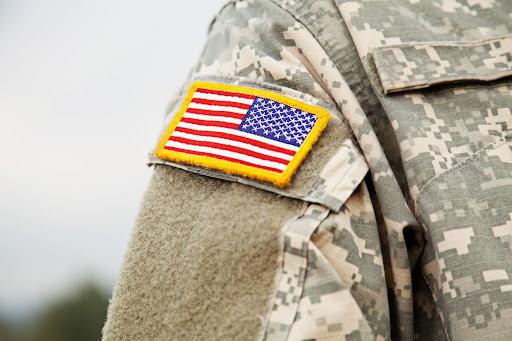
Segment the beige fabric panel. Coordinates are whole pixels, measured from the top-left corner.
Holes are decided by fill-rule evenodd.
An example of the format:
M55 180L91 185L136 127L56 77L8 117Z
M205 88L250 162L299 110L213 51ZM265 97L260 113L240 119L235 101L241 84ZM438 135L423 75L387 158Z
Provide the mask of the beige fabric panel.
M268 315L282 256L281 231L286 222L302 213L305 204L301 201L284 197L244 185L201 176L168 166L156 166L154 174L143 200L122 267L109 311L109 317L104 329L104 340L253 340L256 335L261 335L264 321L262 317Z

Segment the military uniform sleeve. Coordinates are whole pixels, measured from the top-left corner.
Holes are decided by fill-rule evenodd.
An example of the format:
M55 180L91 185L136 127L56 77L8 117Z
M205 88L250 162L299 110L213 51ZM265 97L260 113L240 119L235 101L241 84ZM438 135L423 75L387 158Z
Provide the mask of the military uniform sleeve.
M212 23L205 48L164 122L148 161L156 168L146 191L114 292L103 334L103 340L467 340L491 336L495 340L507 340L510 326L512 282L510 235L512 218L510 110L511 103L510 66L511 45L510 5L493 1L444 2L394 1L241 0L228 2Z
M269 1L235 1L225 6L212 24L204 50L179 99L170 110L149 161L156 166L153 177L144 197L115 289L104 331L103 340L285 340L320 339L324 340L389 338L389 313L381 247L373 205L365 179L368 167L340 107L345 91L350 91L324 47L291 9ZM156 150L190 96L191 89L197 90L197 84L210 91L239 92L276 99L286 98L289 103L302 103L301 108L315 107L327 112L330 119L286 185L205 164L157 156ZM317 9L326 18L339 25L342 19L334 6Z

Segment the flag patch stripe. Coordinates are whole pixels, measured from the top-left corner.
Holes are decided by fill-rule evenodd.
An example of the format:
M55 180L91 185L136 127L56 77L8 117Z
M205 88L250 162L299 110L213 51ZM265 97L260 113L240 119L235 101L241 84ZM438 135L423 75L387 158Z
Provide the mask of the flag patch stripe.
M221 101L236 102L250 105L254 102L254 97L248 98L237 97L237 96L226 95L207 93L203 93L195 91L197 92L194 94L193 98L197 98L209 100Z
M287 184L326 125L329 119L329 113L325 110L277 93L259 89L203 82L197 82L192 85L181 107L157 147L156 155L161 158L179 162L185 162L208 168L212 168L272 182L281 187Z
M198 125L209 126L223 127L225 128L236 129L240 125L236 124L219 121L207 120L200 120L191 118L183 117L181 121L186 123L190 123Z
M226 91L218 90L206 89L198 88L195 93L201 93L216 94L226 96L231 96L237 98L245 98L249 99L254 100L256 96L240 93Z
M181 128L194 130L197 131L202 131L210 133L220 133L230 135L234 135L243 139L245 139L241 141L246 141L250 140L259 142L265 145L259 145L263 148L271 149L271 146L277 148L272 150L278 151L282 153L286 153L293 156L300 149L297 147L292 145L288 145L283 143L275 143L271 145L265 142L267 140L259 136L246 133L242 131L223 128L222 127L206 126L198 125L181 121L178 125L176 129L177 130Z
M250 104L240 103L233 101L221 101L198 98L193 97L195 98L192 99L192 103L196 103L201 104L216 106L223 106L227 107L245 109L249 109L252 103Z
M177 151L178 152L185 153L202 156L208 156L235 163L239 163L247 166L254 167L262 168L273 172L280 172L280 170L273 168L255 164L248 162L243 161L228 157L214 154L204 153L194 151L185 149L174 148L173 150ZM169 149L166 146L165 149Z
M209 142L233 146L250 151L258 153L265 155L266 154L272 157L283 160L279 163L287 164L293 157L293 155L286 154L263 148L254 145L249 143L242 142L228 138L218 137L212 136L208 136L187 132L182 132L177 129L173 134L170 139L171 140L175 137L186 138L186 139L204 142Z
M233 112L223 111L217 111L200 109L188 108L186 112L188 113L203 114L203 115L218 116L230 117L237 118L241 120L246 116L243 114Z
M216 106L198 103L191 102L189 106L189 108L200 109L216 111L225 111L237 113L245 115L247 113L247 109L237 108L238 107L224 106Z
M239 125L242 121L242 119L240 119L229 117L217 115L211 116L212 115L202 114L198 114L190 113L187 111L183 117L188 118L200 120L214 121L225 122L231 123Z
M221 149L205 146L201 146L175 141L169 141L167 145L166 144L166 149L170 149L179 148L179 149L195 151L195 152L214 155L223 156L242 161L249 162L255 165L270 167L276 169L276 172L281 172L286 169L286 165L272 161L260 159L259 158L243 154L228 150Z
M270 161L286 165L288 164L289 160L282 159L250 150L245 148L238 147L231 144L219 143L211 141L200 141L196 139L191 139L172 135L168 142L166 146L171 146L171 142L173 141L195 146L207 147L223 151L228 151L243 155L249 156L259 160Z

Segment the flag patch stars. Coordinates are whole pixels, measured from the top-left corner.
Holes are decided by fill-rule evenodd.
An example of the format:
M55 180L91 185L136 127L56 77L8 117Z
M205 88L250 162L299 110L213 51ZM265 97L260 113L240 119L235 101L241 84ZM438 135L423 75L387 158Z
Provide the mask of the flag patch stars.
M240 130L244 131L300 147L309 133L313 128L318 118L317 116L269 99L256 97L251 107L245 116L240 126Z
M271 182L281 187L287 185L295 172L325 127L329 119L329 113L325 110L270 91L206 82L197 82L192 85L181 108L165 133L156 150L156 155L162 159L187 163Z

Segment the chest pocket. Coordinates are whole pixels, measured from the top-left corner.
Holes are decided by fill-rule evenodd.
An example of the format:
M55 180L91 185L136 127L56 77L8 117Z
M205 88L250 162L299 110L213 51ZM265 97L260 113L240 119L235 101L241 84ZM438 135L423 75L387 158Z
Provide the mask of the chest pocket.
M499 312L512 307L509 296L512 289L512 89L512 36L503 36L480 41L466 42L414 43L383 46L371 50L367 56L369 70L386 111L394 125L411 194L415 201L416 215L423 225L427 242L421 262L422 269L442 315L447 333L452 338L457 339L461 328L470 328L476 337L493 320L502 319Z
M387 94L409 90L425 88L435 85L476 81L492 81L512 75L512 36L502 36L474 42L452 42L410 43L384 46L375 48L368 54L368 58L375 84L383 94Z
M478 154L482 149L504 140L512 129L512 36L503 36L480 41L468 42L446 42L412 43L382 46L373 49L367 54L368 68L375 87L382 96L382 101L390 120L394 123L394 127L406 171L412 197L416 198L424 185L430 180Z
M512 114L511 110L512 84L512 36L504 36L481 41L469 42L451 42L411 43L385 46L376 48L370 51L367 56L368 65L374 86L383 95L382 100L387 113L392 122L400 145L401 153L406 168L412 168L407 173L412 196L416 197L423 186L431 179L470 157L486 146L497 142L508 134L512 127Z

